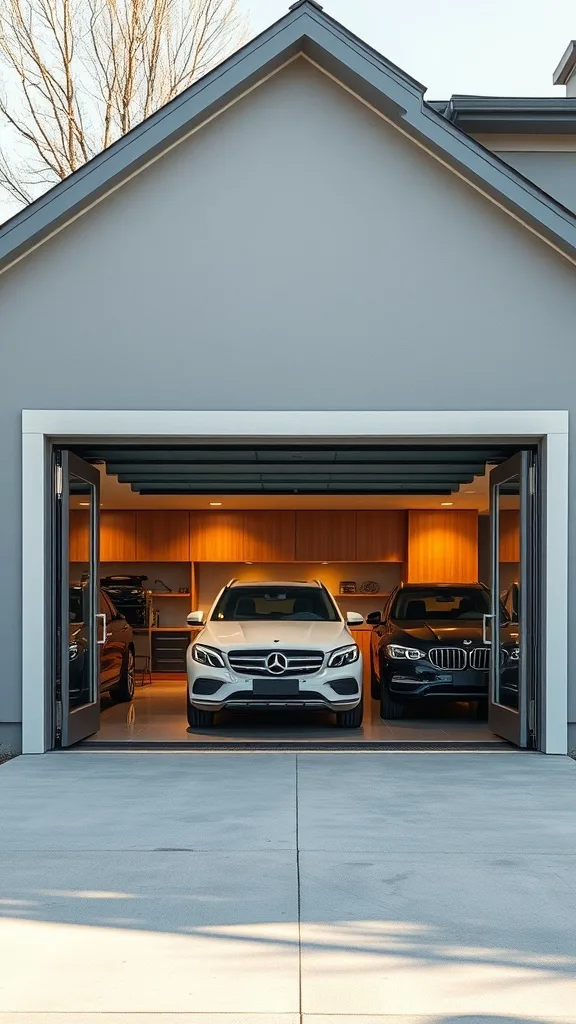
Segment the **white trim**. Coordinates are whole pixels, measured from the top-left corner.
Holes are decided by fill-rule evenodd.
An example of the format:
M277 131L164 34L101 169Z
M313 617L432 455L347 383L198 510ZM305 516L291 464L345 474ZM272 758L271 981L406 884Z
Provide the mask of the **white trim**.
M230 435L238 437L305 436L414 437L445 436L472 437L481 435L540 438L548 433L568 433L568 413L563 411L376 411L159 411L137 410L24 410L22 416L24 433L41 433L61 438L112 437L154 437L161 436L184 437L216 437Z
M45 451L48 438L64 441L114 438L120 442L138 438L176 438L203 442L223 438L334 438L346 443L380 439L395 441L420 438L492 440L506 442L545 440L546 513L545 534L546 577L545 720L543 747L546 753L565 754L567 750L568 638L568 413L564 411L418 411L414 412L296 411L188 411L24 410L22 417L23 441L23 621L36 624L35 642L31 645L28 631L23 639L23 752L40 753L46 749L45 692L46 638L43 627L45 612L45 511Z
M22 435L22 622L28 625L23 631L22 658L22 743L24 752L34 753L43 752L46 748L46 736L45 661L46 641L44 629L46 615L45 572L46 550L45 521L46 502L45 487L46 476L45 455L46 446L44 436L40 433Z
M545 658L546 692L544 714L543 748L546 753L567 754L568 684L568 591L569 462L569 433L552 433L546 437L545 470L545 574L543 584L546 597L545 612Z

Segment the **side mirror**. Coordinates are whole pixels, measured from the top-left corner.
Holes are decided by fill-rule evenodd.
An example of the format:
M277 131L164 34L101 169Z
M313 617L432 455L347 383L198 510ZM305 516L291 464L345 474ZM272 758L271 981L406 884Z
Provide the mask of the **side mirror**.
M200 626L204 624L204 612L200 610L198 611L194 611L188 614L187 619L188 625L193 626Z
M346 621L348 625L355 626L361 626L364 622L364 617L359 613L351 611L346 613Z
M377 611L375 612L369 613L366 619L367 624L375 626L381 624L381 612Z

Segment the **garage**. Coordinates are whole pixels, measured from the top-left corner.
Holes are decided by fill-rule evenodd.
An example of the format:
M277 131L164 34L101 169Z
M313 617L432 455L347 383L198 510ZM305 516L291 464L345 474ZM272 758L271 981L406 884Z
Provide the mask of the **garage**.
M538 447L497 444L293 444L236 443L224 445L88 443L54 451L55 477L61 480L53 504L54 568L54 743L116 746L378 747L433 744L487 748L507 741L522 746L538 746L537 679L539 640L534 626L540 601Z
M574 539L574 446L568 446L573 406L576 222L567 210L426 98L424 87L309 1L302 0L275 25L0 229L0 288L6 363L2 379L0 451L3 485L0 643L5 684L0 691L0 731L5 740L31 754L87 742L208 744L505 742L557 754L567 753L576 713L569 680L575 577L567 552ZM232 580L267 587L270 615L310 615L303 603L288 609L281 585L297 581L322 590L330 615L350 617L351 643L301 646L328 656L355 644L362 656L362 724L352 727L334 717L361 696L332 691L328 712L258 707L258 736L249 709L216 710L210 726L188 726L183 658L192 637L222 588ZM131 647L120 638L107 663L102 703L98 667L113 611L97 604L106 579L109 604L121 599L117 577L148 577L133 587L141 621ZM439 707L419 708L415 689L473 683L481 675L485 689ZM80 668L85 589L90 636L78 687L70 685L71 652ZM421 588L395 614L390 603L398 585ZM274 696L252 669L247 689L264 701ZM252 594L237 623L266 614ZM301 699L300 671L276 702ZM502 634L503 597L518 620ZM211 713L206 692L195 710ZM71 619L71 584L79 601Z

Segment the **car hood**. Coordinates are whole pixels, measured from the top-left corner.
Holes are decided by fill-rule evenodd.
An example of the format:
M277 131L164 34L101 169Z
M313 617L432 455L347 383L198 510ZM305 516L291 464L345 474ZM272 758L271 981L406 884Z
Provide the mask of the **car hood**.
M403 637L409 638L414 641L425 642L438 642L449 645L459 645L465 640L470 640L482 643L483 639L482 623L476 620L459 623L461 624L436 622L416 622L410 626L403 626L399 624L392 630L395 641ZM507 630L508 626L503 626L502 630Z
M353 642L350 632L343 622L331 622L298 620L267 623L252 621L235 622L229 621L209 621L197 638L197 642L218 647L219 649L230 650L239 646L264 647L273 647L280 650L307 647L330 650Z

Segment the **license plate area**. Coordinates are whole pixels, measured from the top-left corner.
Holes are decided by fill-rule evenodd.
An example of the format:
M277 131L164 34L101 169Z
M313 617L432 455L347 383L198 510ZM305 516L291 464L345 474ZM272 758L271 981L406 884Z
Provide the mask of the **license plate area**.
M253 693L257 696L269 696L273 697L292 696L299 694L299 679L253 679Z

